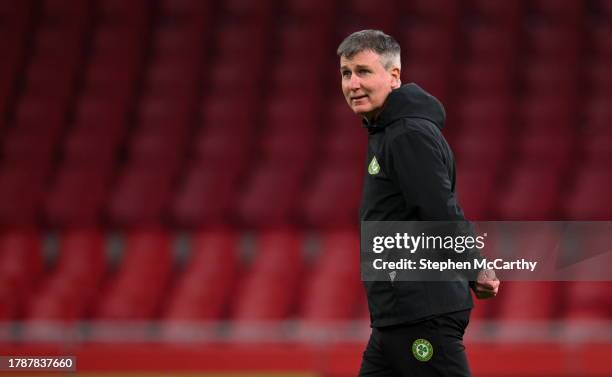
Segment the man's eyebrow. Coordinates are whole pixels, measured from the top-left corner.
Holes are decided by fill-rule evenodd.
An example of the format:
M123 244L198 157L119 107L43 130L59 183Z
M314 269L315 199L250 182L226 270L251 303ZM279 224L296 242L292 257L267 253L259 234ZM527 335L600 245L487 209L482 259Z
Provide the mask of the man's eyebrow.
M368 65L356 65L355 68L360 69L370 69L370 66ZM341 65L340 70L349 69L349 67L347 66L342 66Z

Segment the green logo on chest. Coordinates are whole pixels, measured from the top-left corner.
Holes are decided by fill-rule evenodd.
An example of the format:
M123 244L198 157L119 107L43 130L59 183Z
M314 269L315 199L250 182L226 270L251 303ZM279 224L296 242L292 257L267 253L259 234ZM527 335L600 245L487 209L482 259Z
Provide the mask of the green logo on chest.
M375 175L379 173L380 171L380 166L377 161L376 157L374 156L370 163L368 167L368 173L371 175Z

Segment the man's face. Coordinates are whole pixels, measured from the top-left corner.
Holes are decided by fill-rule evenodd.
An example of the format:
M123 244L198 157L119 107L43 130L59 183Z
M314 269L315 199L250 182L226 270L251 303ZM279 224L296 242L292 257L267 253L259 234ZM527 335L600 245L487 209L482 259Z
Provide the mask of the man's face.
M365 50L356 54L349 59L343 56L340 59L340 68L342 79L342 90L348 104L355 113L370 119L377 115L382 108L389 93L394 89L400 86L400 82L399 78L400 74L399 68L393 67L389 69L385 69L381 62L380 55L370 50Z

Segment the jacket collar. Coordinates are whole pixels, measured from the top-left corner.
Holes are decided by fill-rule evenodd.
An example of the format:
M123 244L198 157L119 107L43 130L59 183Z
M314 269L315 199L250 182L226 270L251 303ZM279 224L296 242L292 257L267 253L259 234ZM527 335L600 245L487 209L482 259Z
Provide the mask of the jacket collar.
M433 96L414 83L410 83L393 90L388 96L384 104L381 112L373 121L363 120L363 127L367 128L369 132L374 132L385 127L399 119L406 118L419 118L428 120L435 124L439 129L443 129L446 115L445 111L441 103Z

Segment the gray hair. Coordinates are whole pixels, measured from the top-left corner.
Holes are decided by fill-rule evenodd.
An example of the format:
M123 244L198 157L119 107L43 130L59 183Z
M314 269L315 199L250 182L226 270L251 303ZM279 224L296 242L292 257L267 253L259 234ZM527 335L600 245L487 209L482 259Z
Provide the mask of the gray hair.
M400 55L401 51L399 43L392 37L379 30L373 30L369 29L355 32L344 39L337 49L337 55L340 57L351 58L358 53L366 50L370 50L381 56L381 64L387 69L393 66L401 68L401 64Z

